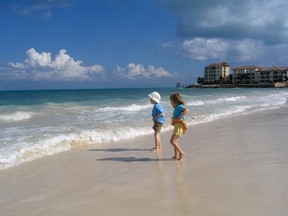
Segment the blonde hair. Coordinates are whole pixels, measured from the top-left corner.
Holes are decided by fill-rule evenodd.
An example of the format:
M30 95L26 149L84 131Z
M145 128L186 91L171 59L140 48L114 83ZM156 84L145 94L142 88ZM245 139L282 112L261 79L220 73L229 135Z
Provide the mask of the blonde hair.
M181 93L176 92L174 94L173 92L170 96L170 100L171 100L177 104L185 104L185 102L183 100L181 95L179 94Z

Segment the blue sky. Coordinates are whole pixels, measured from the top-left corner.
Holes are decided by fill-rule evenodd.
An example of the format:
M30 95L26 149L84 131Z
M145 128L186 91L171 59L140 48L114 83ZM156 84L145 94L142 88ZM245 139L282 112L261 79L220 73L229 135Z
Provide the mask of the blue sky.
M20 89L99 88L146 87L174 87L177 81L186 84L194 83L198 76L203 76L204 67L211 63L227 61L231 68L241 65L278 66L288 66L288 4L286 0L138 0L0 0L0 90Z

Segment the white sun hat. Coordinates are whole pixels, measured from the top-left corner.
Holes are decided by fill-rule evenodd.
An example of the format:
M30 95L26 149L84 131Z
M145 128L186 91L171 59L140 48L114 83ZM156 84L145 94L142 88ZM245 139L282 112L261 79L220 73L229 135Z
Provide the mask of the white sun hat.
M161 97L159 93L154 91L155 92L153 92L147 95L149 96L149 97L157 103L159 103L161 99Z

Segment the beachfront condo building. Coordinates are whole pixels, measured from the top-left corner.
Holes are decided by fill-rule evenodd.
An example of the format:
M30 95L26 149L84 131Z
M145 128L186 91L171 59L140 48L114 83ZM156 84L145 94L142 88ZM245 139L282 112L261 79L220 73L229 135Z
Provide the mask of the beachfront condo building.
M281 83L288 87L288 67L278 67L274 66L270 67L250 66L240 66L233 68L233 73L230 74L230 68L227 62L222 62L220 63L212 63L204 68L204 77L202 78L199 77L197 82L204 84L263 84L270 84Z
M288 67L275 67L277 66L263 68L258 66L240 66L233 69L233 82L236 84L258 84L271 83L275 83L279 82L286 83L288 82L287 78L288 76Z
M208 84L223 83L229 81L230 73L230 68L227 62L222 62L220 63L212 63L205 67L204 72L204 83Z

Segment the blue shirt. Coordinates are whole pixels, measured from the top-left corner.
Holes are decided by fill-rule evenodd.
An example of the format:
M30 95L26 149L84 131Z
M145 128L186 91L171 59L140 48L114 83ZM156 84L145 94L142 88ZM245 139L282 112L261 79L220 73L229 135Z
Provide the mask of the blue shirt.
M160 103L155 103L157 104L154 104L152 111L152 115L153 119L155 117L160 113L162 113L162 114L158 119L157 117L156 121L162 124L165 122L164 115L164 109Z
M177 105L174 109L173 114L173 119L177 119L183 112L183 109L186 107L182 104ZM186 118L186 116L183 116L182 119L185 120Z

